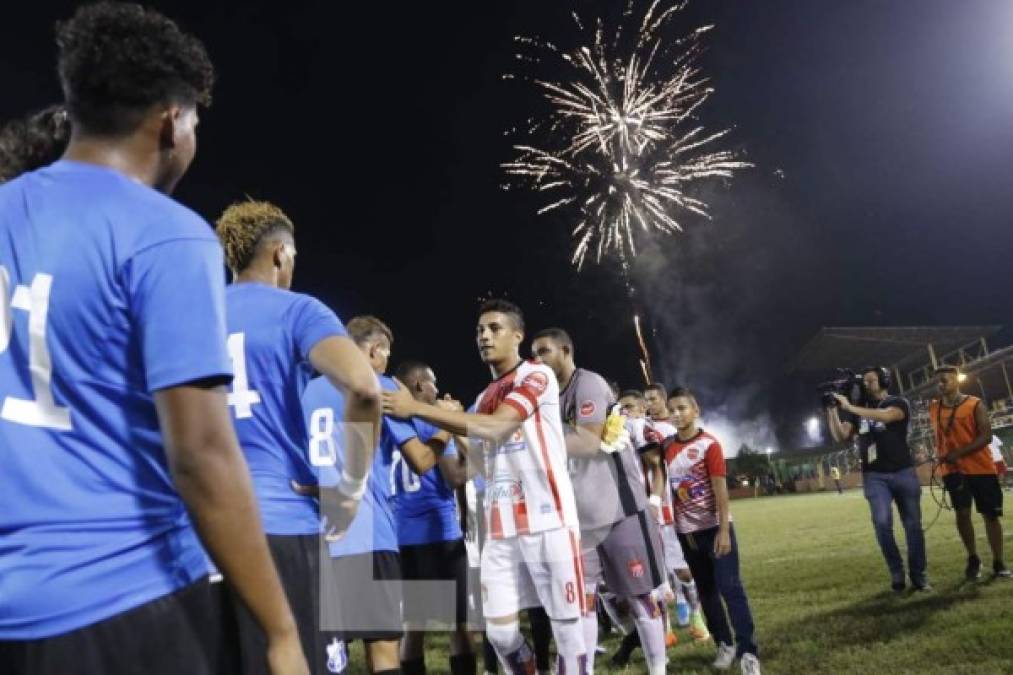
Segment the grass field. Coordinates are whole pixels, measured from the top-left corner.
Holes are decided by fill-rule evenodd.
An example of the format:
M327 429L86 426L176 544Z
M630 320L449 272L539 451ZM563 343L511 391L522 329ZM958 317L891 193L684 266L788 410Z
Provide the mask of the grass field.
M764 673L779 674L824 673L864 675L922 673L992 675L1013 672L1013 580L990 581L985 573L980 583L963 583L964 552L956 533L951 512L944 512L926 534L932 593L896 595L889 590L889 578L872 531L867 505L859 489L839 495L828 493L733 501L732 510L741 549L742 572L753 610ZM690 644L688 636L680 630L680 644L670 649L669 673L708 673L714 646ZM427 641L427 664L429 673L447 673L446 641L433 634ZM976 518L980 554L989 573L991 560L980 519ZM927 526L938 510L926 489L923 496L923 518ZM352 673L364 673L361 646L352 648ZM1008 558L1013 558L1013 525L1007 517L1005 539ZM610 672L607 655L599 655L596 672ZM626 672L644 672L642 661L635 659ZM616 648L617 638L611 635L604 643L611 653ZM895 523L899 543L904 550L900 523Z

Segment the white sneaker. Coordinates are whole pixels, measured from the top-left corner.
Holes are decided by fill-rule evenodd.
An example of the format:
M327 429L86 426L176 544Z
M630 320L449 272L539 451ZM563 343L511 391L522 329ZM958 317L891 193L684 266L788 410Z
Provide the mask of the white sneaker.
M760 664L758 657L754 654L744 653L741 659L740 665L742 675L761 675Z
M711 667L720 670L727 670L731 668L736 656L736 649L732 646L722 643L718 643L717 648L717 655Z

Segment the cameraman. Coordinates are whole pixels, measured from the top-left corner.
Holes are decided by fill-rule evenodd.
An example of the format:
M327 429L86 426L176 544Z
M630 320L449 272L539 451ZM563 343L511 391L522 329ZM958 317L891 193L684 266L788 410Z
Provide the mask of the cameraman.
M862 373L863 406L857 406L842 394L832 394L836 404L827 408L828 424L835 442L846 442L858 436L865 496L870 506L876 537L890 571L893 591L900 592L906 588L903 561L894 537L892 502L896 502L906 536L910 580L914 591L931 591L926 575L926 557L924 535L921 526L921 489L907 441L910 410L909 402L901 397L888 395L890 372L884 367L868 367Z

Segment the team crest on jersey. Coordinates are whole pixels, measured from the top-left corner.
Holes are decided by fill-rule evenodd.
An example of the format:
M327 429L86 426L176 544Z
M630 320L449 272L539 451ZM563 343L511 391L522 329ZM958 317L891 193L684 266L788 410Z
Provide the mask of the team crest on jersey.
M645 567L642 561L638 559L633 559L628 562L628 569L630 574L635 578L642 578L645 573Z
M326 646L327 662L327 668L330 673L341 673L347 668L348 662L347 648L344 641L335 638Z
M582 417L589 417L593 415L596 410L596 406L594 402L590 400L588 400L581 403L579 411L579 415Z
M698 460L700 456L700 452L698 448L694 446L691 446L686 449L686 452L688 459L694 462Z
M544 393L548 386L548 380L545 374L537 371L527 375L522 382L521 386L532 389L538 395Z

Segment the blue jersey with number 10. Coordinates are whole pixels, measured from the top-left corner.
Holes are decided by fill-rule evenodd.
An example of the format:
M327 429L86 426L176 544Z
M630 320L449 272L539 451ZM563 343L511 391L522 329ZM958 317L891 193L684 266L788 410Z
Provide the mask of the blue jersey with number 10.
M221 247L205 220L171 199L111 169L67 160L0 185L0 546L0 640L27 640L49 637L85 627L176 591L208 574L204 554L171 479L153 400L156 391L203 379L226 381L232 376L225 348L224 275Z
M407 462L402 460L400 467L394 466L398 542L402 546L431 544L459 539L463 536L458 518L457 505L454 491L446 482L438 465L433 467L420 476L415 473ZM413 418L412 423L421 441L426 442L439 431L435 426L418 418ZM457 457L455 444L451 440L443 453L443 457Z
M249 466L266 533L277 535L306 535L319 533L319 512L316 499L296 494L291 487L291 480L306 484L315 482L315 474L306 455L307 438L301 396L312 375L308 354L317 343L328 337L347 335L344 327L332 311L312 297L257 283L231 284L226 291L228 346L235 374L228 400L234 415L237 434Z

